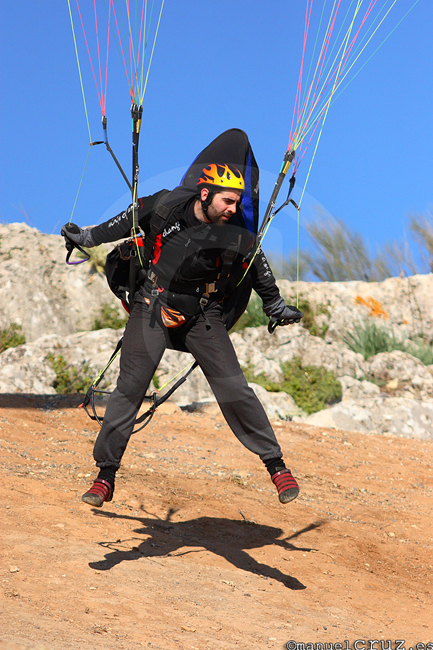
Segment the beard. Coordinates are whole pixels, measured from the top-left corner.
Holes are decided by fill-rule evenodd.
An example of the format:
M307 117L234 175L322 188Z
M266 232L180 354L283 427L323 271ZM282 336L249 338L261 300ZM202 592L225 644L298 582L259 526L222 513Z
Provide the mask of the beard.
M207 210L207 217L210 222L215 225L224 225L231 218L232 214L225 211L221 211L216 209L211 203Z

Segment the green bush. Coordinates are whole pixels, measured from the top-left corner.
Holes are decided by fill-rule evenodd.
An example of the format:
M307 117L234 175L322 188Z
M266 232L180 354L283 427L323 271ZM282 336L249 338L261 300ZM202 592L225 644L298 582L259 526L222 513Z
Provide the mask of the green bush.
M80 251L76 251L77 257L83 259L88 257L88 263L90 266L91 271L102 274L106 273L105 272L106 260L107 255L107 251L105 247L101 245L90 248L83 248L84 254Z
M75 366L67 363L63 356L56 356L50 353L48 360L51 366L57 375L53 385L57 393L62 394L67 394L86 393L93 380L89 373L91 372L90 368L88 364L84 364L80 367Z
M242 316L239 319L235 325L230 331L235 332L248 327L256 327L269 324L269 319L263 311L262 306L262 302L257 293L253 291L246 310Z
M308 329L311 335L324 338L330 326L326 323L319 325L316 321L317 316L323 314L329 315L329 310L321 303L314 307L309 303L308 299L302 296L299 296L298 304L298 308L303 312L304 316L301 320L301 325L306 329Z
M281 365L285 377L281 383L273 382L267 379L262 375L254 376L250 369L245 369L245 375L248 380L259 384L269 391L273 392L284 391L292 396L298 407L309 414L319 411L341 400L342 388L340 383L331 372L322 367L308 366L302 366L300 358L295 358Z
M0 354L4 351L9 348L18 346L26 343L25 336L21 332L21 326L15 323L11 323L7 328L0 330Z
M433 365L433 349L432 345L427 343L421 339L416 339L409 342L405 349L408 353L417 358L425 365Z
M353 351L361 354L366 360L375 355L384 352L391 352L394 350L399 350L412 355L426 365L433 364L433 349L432 345L419 338L412 340L403 340L397 337L393 331L381 325L371 319L369 319L354 324L354 328L352 332L348 332L342 337L345 344Z
M92 330L96 330L108 328L115 329L120 329L124 328L126 324L129 316L125 314L125 317L121 317L118 312L118 310L109 304L104 304L101 308L99 317L95 318L92 328Z
M388 330L371 319L358 322L354 322L353 331L345 333L342 338L343 342L353 351L362 355L365 360L381 352L388 352L398 349L403 349L403 345L401 341L397 339L394 333Z
M304 328L308 329L313 336L318 336L323 338L329 328L328 324L317 325L316 319L319 314L324 314L329 315L328 309L322 304L313 307L305 297L299 295L298 304L298 308L305 314L300 323ZM248 327L268 326L269 319L263 311L262 306L262 302L256 292L253 292L245 312L238 321L231 331L232 332L238 331ZM296 305L296 298L288 298L285 303Z

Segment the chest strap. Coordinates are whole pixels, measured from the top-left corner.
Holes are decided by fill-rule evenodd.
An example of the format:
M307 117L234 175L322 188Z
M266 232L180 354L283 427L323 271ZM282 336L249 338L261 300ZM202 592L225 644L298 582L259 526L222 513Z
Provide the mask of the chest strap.
M161 233L172 211L173 210L164 204L160 204L156 209L154 214L150 222L150 231L145 239L144 246L143 264L144 268L148 268L149 263L152 256L153 250L157 236Z

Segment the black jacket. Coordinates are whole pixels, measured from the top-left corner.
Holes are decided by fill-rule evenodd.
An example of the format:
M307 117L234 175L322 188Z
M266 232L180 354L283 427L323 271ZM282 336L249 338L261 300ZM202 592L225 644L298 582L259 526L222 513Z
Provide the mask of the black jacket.
M156 238L149 269L158 277L158 285L171 291L184 292L188 287L188 293L200 293L204 283L211 283L216 281L223 267L224 251L228 248L237 251L230 275L240 280L246 267L245 259L254 249L254 236L244 227L240 208L227 224L220 225L208 224L198 221L194 214L195 196L179 204L173 209L162 230ZM253 287L261 298L265 307L275 302L280 296L274 277L264 254L260 248L249 271ZM126 210L100 225L92 228L91 234L95 245L130 237L133 224L133 208L131 204ZM135 220L145 235L149 235L151 220L159 203L168 195L166 189L155 194L139 199L135 208ZM234 285L232 280L227 286L227 291Z

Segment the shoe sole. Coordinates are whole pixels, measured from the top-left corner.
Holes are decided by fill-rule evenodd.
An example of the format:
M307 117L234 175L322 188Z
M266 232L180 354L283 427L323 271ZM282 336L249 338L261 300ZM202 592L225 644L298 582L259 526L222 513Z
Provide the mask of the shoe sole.
M281 493L279 496L279 501L284 504L288 503L296 499L299 494L299 489L297 488L289 488Z
M90 493L85 493L81 498L82 501L92 506L97 507L102 507L103 503L103 501L98 495Z

